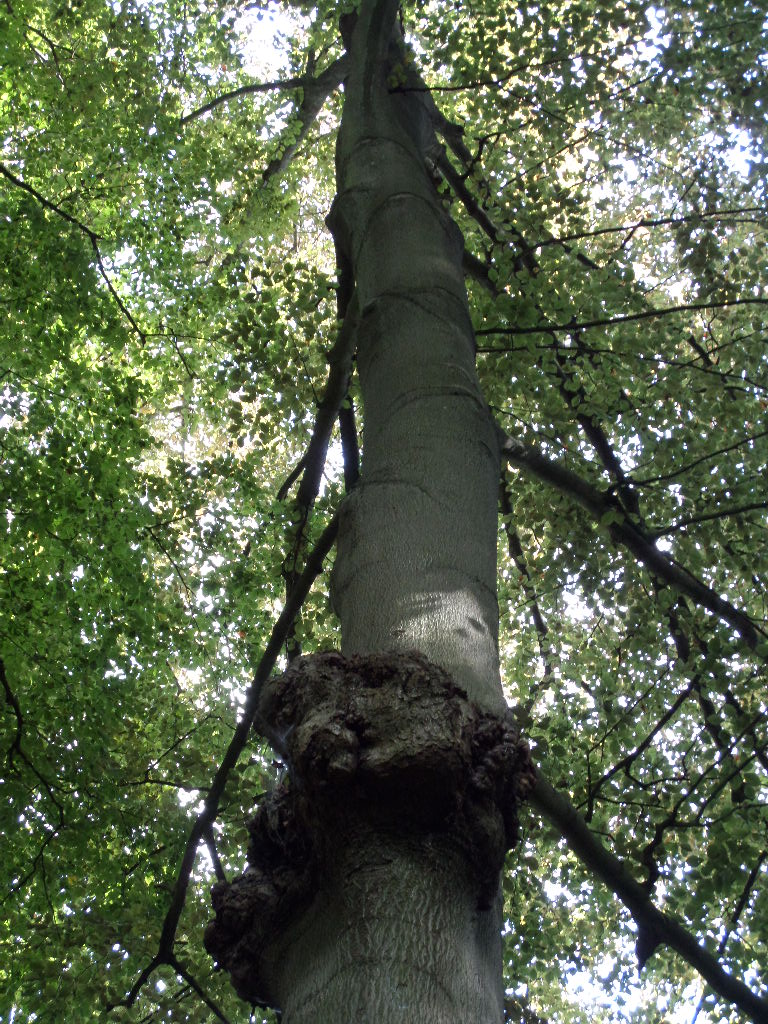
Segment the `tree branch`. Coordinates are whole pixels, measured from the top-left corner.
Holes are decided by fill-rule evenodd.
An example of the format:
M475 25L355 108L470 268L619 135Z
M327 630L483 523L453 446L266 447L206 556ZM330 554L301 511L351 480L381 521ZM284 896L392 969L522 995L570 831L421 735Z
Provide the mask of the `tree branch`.
M219 856L212 824L209 824L205 831L204 836L207 849L213 865L215 876L219 882L226 882L226 875Z
M515 565L520 576L520 585L531 609L531 615L536 633L540 659L543 667L542 683L548 685L555 677L552 657L553 653L548 629L538 602L538 596L525 557L519 536L512 522L513 511L509 485L506 474L502 474L500 493L500 503L504 527L507 537L509 554ZM521 709L524 715L529 716L535 699L532 695Z
M747 615L722 598L704 583L656 547L652 539L627 519L613 495L603 493L571 470L552 460L536 449L523 443L500 430L502 455L509 463L554 487L587 510L598 523L607 527L612 538L633 553L652 573L672 587L729 624L749 648L755 650L760 638L767 636Z
M741 439L728 445L707 452L701 456L688 462L678 469L671 472L650 477L634 478L635 486L643 486L663 482L667 482L689 471L693 468L720 455L728 453L762 438L768 436L768 428L752 434L747 435Z
M304 87L315 80L306 76L298 76L287 79L261 83L250 83L220 95L202 106L181 117L181 124L184 125L203 116L218 107L242 96L281 90L289 90Z
M487 264L465 248L462 257L462 265L465 275L472 277L475 280L487 291L496 298L501 292L495 282L491 280L489 273L489 267Z
M718 509L709 513L704 513L683 518L665 527L653 529L652 534L655 539L672 534L677 531L682 530L691 525L695 525L702 522L743 515L748 512L768 509L768 502L756 502L730 508Z
M668 945L698 972L721 998L734 1004L756 1024L765 1024L768 1020L768 1000L755 994L742 982L725 971L718 962L716 957L707 950L675 919L659 910L622 861L608 850L591 830L568 798L553 787L540 773L529 799L531 804L553 824L567 841L571 850L593 874L601 880L628 908L638 928L637 955L641 968L660 945Z
M686 216L658 218L654 219L644 218L633 224L608 227L597 229L591 231L547 238L539 242L532 243L532 248L539 249L553 245L561 245L565 243L616 233L633 233L640 229L662 226L671 226L708 220L721 220L733 218L742 214L757 213L759 217L747 219L749 223L758 223L766 218L766 213L763 207L739 207L730 209L708 211L694 213Z
M554 345L554 363L564 404L569 410L572 399L576 405L575 418L587 440L593 447L609 477L614 483L616 496L624 513L646 533L641 517L638 496L598 418L593 415L586 415L580 411L586 404L587 398L584 386L575 375L571 363L564 358L565 350ZM576 347L575 352L582 355L582 340L579 332L575 336Z
M328 354L329 370L325 388L319 404L310 441L300 463L303 473L296 497L296 503L304 515L303 526L306 521L306 515L317 497L325 464L332 431L341 407L346 396L353 367L357 320L356 305L353 300L340 328L336 342ZM288 493L283 486L280 493L284 496Z
M282 570L288 600L298 578L297 566L305 543L305 535L310 514L320 489L322 474L326 465L328 448L334 426L347 392L353 368L353 360L356 341L357 303L353 295L345 314L335 343L328 355L329 372L322 397L319 403L311 437L302 460L303 472L296 496L290 510L292 520L286 531L289 538L289 545L283 561ZM287 636L289 660L295 658L301 652L292 629ZM287 492L282 487L280 492L284 497Z
M322 570L323 563L336 538L339 517L337 512L330 521L307 559L306 566L275 624L253 679L248 689L242 716L205 797L204 808L194 822L184 850L169 908L162 928L158 953L143 971L124 1000L111 1006L133 1006L143 986L157 967L174 963L173 951L177 929L185 903L191 874L199 845L218 814L219 805L230 774L247 743L254 725L280 755L286 756L281 738L257 718L258 704L262 686L271 673L293 622L301 607L314 581Z
M350 492L357 482L360 474L360 457L354 405L351 395L348 393L339 410L338 417L339 428L342 448L345 491Z
M21 741L23 733L23 717L19 703L9 684L6 673L4 662L0 657L0 682L3 688L6 702L12 710L16 719L16 727L15 734L7 754L9 768L13 769L14 754L22 755L21 745Z
M598 327L608 326L660 317L676 313L709 310L748 305L768 305L768 298L757 297L750 298L683 304L669 307L650 309L636 313L578 322L574 318L571 322L563 324L546 323L537 326L504 328L500 327L479 329L475 331L476 336L493 336L498 335L513 336L557 332L566 332L570 333ZM487 353L504 352L504 348L484 348L479 350Z
M142 345L146 342L147 334L140 327L117 292L104 266L103 259L99 245L100 236L76 218L46 198L34 188L12 173L5 164L0 163L0 174L16 186L35 198L38 203L83 232L90 241L96 260L97 268L109 291L120 310L138 336Z
M136 981L124 999L107 1003L105 1009L108 1012L119 1007L126 1007L130 1008L135 1002L141 990L146 983L157 968L166 964L166 960L157 955L143 968Z
M224 1024L230 1024L229 1019L210 996L204 990L197 981L175 957L170 957L168 963L183 979L198 996L205 1005L213 1012L214 1016Z
M694 682L689 682L687 686L679 693L673 702L666 710L643 740L632 750L618 761L590 786L590 805L599 796L599 792L603 785L620 771L629 769L632 764L652 743L655 738L674 716L690 695L694 688Z
M587 439L592 445L614 485L616 497L632 527L654 545L658 536L672 531L651 531L641 513L638 494L630 477L626 474L608 437L597 417L584 415L576 411L576 419ZM740 775L740 770L732 755L733 742L719 723L715 706L703 689L700 671L694 671L689 687L662 718L654 732L660 730L688 693L695 692L701 710L704 727L711 737L722 758ZM674 609L668 609L665 613L680 662L686 666L690 656L691 645L680 625L680 621ZM663 838L664 829L676 821L676 813L657 825L654 842L649 846L643 859L649 870L649 886L653 885L660 872L653 855ZM572 367L561 359L561 353L555 351L555 363L564 400L568 404L574 381ZM637 750L618 764L627 772L632 762L648 745L641 744ZM681 525L724 516L725 511L682 520ZM586 404L586 395L582 384L576 379L577 408ZM577 332L574 338L576 347L567 351L583 354L582 335ZM665 584L654 577L654 588L656 593L665 588ZM743 800L744 785L743 778L733 796L735 802L740 791ZM753 510L766 507L765 503L751 505L737 511ZM592 787L590 802L594 799L598 787ZM592 357L587 352L587 358L592 362Z
M343 54L329 65L323 72L314 79L307 81L303 88L303 98L296 113L299 124L299 130L288 144L284 146L282 154L271 160L263 172L263 178L265 182L274 176L281 174L287 167L298 149L303 143L330 93L341 84L347 73L348 61L347 55Z

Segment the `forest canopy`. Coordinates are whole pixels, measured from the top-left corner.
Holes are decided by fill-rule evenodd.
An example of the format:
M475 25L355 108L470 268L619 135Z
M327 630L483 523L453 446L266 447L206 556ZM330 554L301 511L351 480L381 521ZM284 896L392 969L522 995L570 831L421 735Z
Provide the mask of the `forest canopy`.
M357 375L338 341L344 277L325 221L336 191L334 153L348 63L338 22L355 4L149 0L5 0L0 6L0 746L1 817L0 1022L81 1020L248 1021L249 1014L202 946L212 883L244 869L246 819L286 769L264 737L248 733L252 684L296 655L340 647L339 624L328 598L337 510L358 476L358 439L365 423ZM498 540L499 647L503 687L546 786L521 814L521 838L503 870L506 1010L509 1021L703 1024L768 1018L768 607L768 195L768 4L675 0L663 5L566 0L512 3L403 3L403 50L389 77L391 92L424 96L439 141L428 166L442 205L459 227L480 384L503 441ZM754 997L725 993L730 977Z

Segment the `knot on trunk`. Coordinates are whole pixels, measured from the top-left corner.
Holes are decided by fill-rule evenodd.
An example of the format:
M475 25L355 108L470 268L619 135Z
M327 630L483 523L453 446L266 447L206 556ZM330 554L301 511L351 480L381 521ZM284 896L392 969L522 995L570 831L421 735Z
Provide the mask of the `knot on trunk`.
M361 836L396 836L427 845L437 837L457 851L475 885L478 909L486 909L495 897L504 853L517 842L517 809L534 784L534 772L527 746L521 739L509 715L503 717L481 710L452 679L418 652L346 657L334 652L297 659L284 674L266 682L258 711L288 751L289 778L262 803L249 828L248 868L240 878L213 888L214 919L206 930L205 945L218 964L229 971L238 994L252 1002L275 1005L270 978L279 954L279 935L311 903L342 850Z

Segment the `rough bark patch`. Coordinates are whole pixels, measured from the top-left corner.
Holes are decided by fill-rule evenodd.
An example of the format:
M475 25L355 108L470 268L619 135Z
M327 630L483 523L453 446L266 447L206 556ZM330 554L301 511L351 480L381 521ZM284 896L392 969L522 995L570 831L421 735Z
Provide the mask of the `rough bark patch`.
M487 908L496 893L504 854L517 840L517 808L533 785L533 772L528 749L509 718L481 711L443 671L417 652L349 657L333 652L299 659L284 674L266 683L259 713L283 739L289 756L289 781L264 801L249 827L248 869L238 879L212 888L215 917L205 932L206 949L229 974L241 998L274 1006L270 965L279 935L311 902L338 850L361 827L428 840L430 836L448 837L463 856L477 884L477 906Z

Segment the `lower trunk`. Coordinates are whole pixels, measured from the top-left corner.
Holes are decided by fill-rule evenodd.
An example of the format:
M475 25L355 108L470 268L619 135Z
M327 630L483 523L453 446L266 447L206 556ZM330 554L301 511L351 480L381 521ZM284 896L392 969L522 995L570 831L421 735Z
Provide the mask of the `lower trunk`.
M290 786L262 805L252 826L248 871L231 886L216 887L207 944L244 998L282 1007L284 1024L403 1024L499 1024L502 1017L499 875L505 850L515 841L515 808L531 781L530 763L507 718L498 672L496 581L496 505L500 464L494 430L474 369L474 342L462 274L462 237L441 206L427 166L437 156L431 125L417 94L392 92L386 83L400 52L394 0L364 0L348 44L350 65L337 156L338 194L329 222L354 284L358 327L358 364L365 414L362 479L343 509L332 588L342 625L343 653L299 660L281 679L270 682L259 713L290 752Z
M474 884L464 860L450 839L392 832L359 825L341 836L320 894L307 913L283 935L278 990L286 995L280 1000L286 1024L372 1024L497 1022L502 1019L499 985L501 956L497 909L478 911Z
M402 1024L403 1020L456 1024L500 1022L502 1013L498 878L505 850L516 840L518 804L533 781L530 760L510 721L474 705L443 671L416 653L347 658L331 653L296 660L285 674L270 681L262 694L260 714L285 741L291 767L291 782L264 802L250 828L249 869L239 880L214 888L215 919L206 932L207 949L230 973L240 995L251 1002L281 1007L286 1024Z

